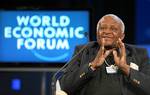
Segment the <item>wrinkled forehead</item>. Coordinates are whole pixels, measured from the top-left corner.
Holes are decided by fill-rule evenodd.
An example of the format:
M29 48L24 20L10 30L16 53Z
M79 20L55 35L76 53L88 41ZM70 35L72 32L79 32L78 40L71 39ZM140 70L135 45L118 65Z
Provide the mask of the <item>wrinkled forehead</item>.
M106 22L107 24L111 24L112 23L115 24L115 27L116 25L118 26L119 25L119 27L123 33L125 31L125 25L124 25L124 22L119 17L113 14L107 14L107 15L105 15L98 21L98 23L97 23L97 31L99 31L99 29L101 25L100 24ZM117 24L119 24L117 25Z
M105 23L110 25L111 24L115 26L120 27L121 31L124 32L124 27L121 23L120 19L116 18L118 17L112 16L107 16L109 15L105 16L104 16L98 21L97 26L97 31L99 31L99 28L103 25L100 25Z
M120 23L118 19L114 17L110 16L105 16L101 18L99 22L99 25L105 24L114 25L120 25Z

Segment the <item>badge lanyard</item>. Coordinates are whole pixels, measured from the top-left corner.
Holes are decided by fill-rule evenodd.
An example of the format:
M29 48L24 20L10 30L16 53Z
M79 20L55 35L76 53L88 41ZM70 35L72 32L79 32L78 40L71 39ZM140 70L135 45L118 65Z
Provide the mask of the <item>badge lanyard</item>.
M118 66L113 65L109 65L107 61L105 59L104 61L106 65L107 65L106 70L108 74L110 74L117 73L118 69Z

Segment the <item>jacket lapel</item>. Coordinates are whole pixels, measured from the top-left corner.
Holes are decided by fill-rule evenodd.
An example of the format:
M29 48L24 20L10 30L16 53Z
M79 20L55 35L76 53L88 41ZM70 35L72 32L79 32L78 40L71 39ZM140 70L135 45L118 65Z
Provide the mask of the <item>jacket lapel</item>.
M94 60L99 50L99 46L94 46L93 48L92 46L90 50L89 48L89 60L90 62Z

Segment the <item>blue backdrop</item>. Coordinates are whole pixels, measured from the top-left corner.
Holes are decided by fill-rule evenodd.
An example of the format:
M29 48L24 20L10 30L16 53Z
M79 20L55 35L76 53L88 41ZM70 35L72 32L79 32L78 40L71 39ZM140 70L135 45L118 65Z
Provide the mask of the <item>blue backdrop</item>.
M89 31L89 12L87 11L0 11L0 62L50 62L48 63L55 62L59 63L57 62L63 63L68 61L72 56L75 46L80 44L84 44L88 42L88 37L86 37L86 35Z
M149 58L150 56L150 11L149 13L150 9L150 0L137 0L136 3L136 33L135 31L136 39L136 44L138 44L140 46L147 48L149 53Z

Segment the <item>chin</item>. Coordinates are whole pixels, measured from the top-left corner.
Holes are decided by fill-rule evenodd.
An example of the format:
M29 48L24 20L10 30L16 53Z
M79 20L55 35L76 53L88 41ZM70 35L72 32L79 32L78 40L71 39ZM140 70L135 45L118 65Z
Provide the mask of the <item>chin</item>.
M111 43L105 43L104 47L107 49L109 49L116 48L115 44Z
M106 45L104 46L106 50L117 48L113 45Z
M105 43L104 46L113 46L113 43Z

